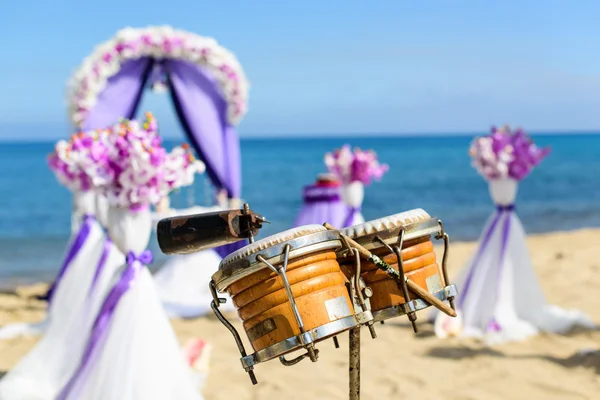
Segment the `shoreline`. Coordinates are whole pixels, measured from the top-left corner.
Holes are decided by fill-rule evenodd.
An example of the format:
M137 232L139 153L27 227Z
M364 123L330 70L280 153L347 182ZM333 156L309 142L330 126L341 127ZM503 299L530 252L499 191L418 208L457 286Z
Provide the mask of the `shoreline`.
M56 260L56 270L48 270L30 271L26 274L4 274L0 268L0 294L4 293L7 294L13 293L18 287L34 286L40 284L50 284L53 280L58 270L61 260ZM555 235L588 234L600 234L600 227L590 226L592 227L584 227L573 229L560 230L532 233L527 234L528 240L538 238L547 237ZM453 245L475 245L479 238L471 240L457 239L453 238L452 232L448 232L450 236L451 249ZM153 263L149 268L154 274L162 265L162 263ZM168 256L161 253L157 258L164 262L168 259ZM434 245L438 244L435 240ZM600 242L597 244L600 246Z

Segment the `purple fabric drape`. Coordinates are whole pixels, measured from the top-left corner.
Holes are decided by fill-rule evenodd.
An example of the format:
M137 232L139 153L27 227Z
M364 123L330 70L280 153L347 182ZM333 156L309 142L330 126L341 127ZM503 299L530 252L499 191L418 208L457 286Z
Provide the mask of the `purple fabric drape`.
M360 213L362 208L362 207L358 206L360 207L349 207L349 209L347 213L347 216L344 221L342 226L340 227L346 227L351 226L355 218L356 214Z
M198 155L205 162L207 174L216 188L225 188L229 198L239 198L241 194L241 163L239 139L235 128L227 123L227 105L213 77L206 71L188 62L172 60L162 61L162 69L168 76L167 81L175 109L185 133ZM134 118L137 112L143 91L156 63L152 58L142 58L123 63L119 72L109 79L106 87L99 97L96 104L88 113L83 125L84 130L104 128L116 123L119 118ZM243 247L243 242L220 247L215 249L223 256L238 248Z
M469 292L471 282L475 271L486 248L502 216L505 215L507 219L504 224L502 248L500 258L500 265L502 264L506 247L508 233L510 225L510 213L514 211L515 207L512 205L502 206L498 205L493 219L482 237L481 243L471 264L465 280L464 288L459 295L458 304L460 309L462 308Z
M169 77L168 82L176 112L189 139L199 156L205 163L207 173L213 183L218 189L223 188L227 190L229 198L239 197L241 193L241 167L239 141L235 128L229 125L226 117L227 105L214 80L206 71L190 63L181 61L167 60L164 65Z
M48 290L45 296L44 296L48 303L51 304L53 296L59 284L71 263L83 246L88 237L95 219L93 216L86 214L83 219L83 223L78 232L77 235L69 247L66 256L55 280Z
M316 185L309 185L304 188L303 196L304 203L294 223L294 227L312 224L322 224L326 221L337 228L345 227L345 221L350 210L341 200L339 187L332 187Z
M510 206L510 208L499 209L499 212L503 212L507 214L506 215L502 230L502 236L501 249L497 269L497 277L496 279L497 285L495 297L496 297L496 305L500 300L499 295L501 291L501 284L502 274L504 266L504 261L506 254L507 247L509 239L512 211L515 207ZM497 332L502 330L502 327L494 317L487 325L487 331L493 331Z
M103 270L107 260L112 242L108 236L106 236L102 254L96 269L88 295L89 295L93 292L96 285L97 281Z
M249 244L247 240L243 240L241 241L222 246L215 248L214 250L223 258L227 256L233 252Z
M153 62L152 58L140 58L140 59L128 61L122 64L119 72L109 79L105 88L99 95L95 106L88 112L81 129L86 130L103 129L116 123L121 118L131 119L135 117L145 85L152 70Z

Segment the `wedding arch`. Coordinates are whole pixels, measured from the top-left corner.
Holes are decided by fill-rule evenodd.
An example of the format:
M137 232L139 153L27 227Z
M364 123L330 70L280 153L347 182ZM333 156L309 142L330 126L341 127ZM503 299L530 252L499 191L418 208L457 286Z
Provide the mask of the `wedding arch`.
M68 102L70 119L78 129L85 131L104 128L113 124L121 118L131 119L135 117L145 88L150 80L163 78L166 83L178 117L188 140L205 164L208 177L217 190L225 189L229 198L239 198L241 193L241 171L240 148L236 127L247 111L249 84L240 63L232 53L218 44L214 39L165 26L142 28L126 28L121 30L111 39L97 46L93 53L87 57L73 75L68 86Z

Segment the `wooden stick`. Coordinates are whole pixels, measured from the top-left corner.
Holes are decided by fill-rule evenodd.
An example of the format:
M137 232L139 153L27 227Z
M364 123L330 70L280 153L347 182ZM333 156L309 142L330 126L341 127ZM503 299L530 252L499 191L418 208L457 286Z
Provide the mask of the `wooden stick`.
M443 302L412 281L407 278L406 281L408 288L424 300L446 314L452 317L456 317L457 315L455 311L451 307L447 305Z
M390 276L398 280L400 279L399 273L378 257L349 237L340 232L340 235L353 247L357 250L362 257L374 263L378 268L383 270ZM407 286L412 291L428 303L434 306L446 314L452 317L456 317L456 312L449 306L444 303L409 279L406 279ZM323 226L329 230L338 230L328 223L324 223ZM406 299L407 303L410 300Z
M344 237L348 242L349 244L355 248L360 254L363 258L368 259L372 258L373 254L355 241L351 238L347 236L340 232L340 235ZM324 227L329 230L338 230L328 223L324 223Z

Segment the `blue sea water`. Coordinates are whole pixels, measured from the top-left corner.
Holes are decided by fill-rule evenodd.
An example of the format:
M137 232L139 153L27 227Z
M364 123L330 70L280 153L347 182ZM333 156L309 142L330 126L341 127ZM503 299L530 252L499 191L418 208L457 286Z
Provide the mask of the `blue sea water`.
M369 220L420 207L443 220L452 240L472 240L477 238L486 219L493 210L486 183L471 166L467 152L471 137L355 137L349 138L265 139L242 139L243 197L255 211L262 213L273 223L260 231L262 237L290 228L301 205L302 186L312 183L317 173L324 172L323 154L346 143L376 150L381 161L389 164L390 170L383 178L366 189L362 213ZM46 165L46 154L52 150L53 142L41 143L0 143L0 282L0 287L33 280L49 280L55 275L61 262L70 231L71 196L69 192L58 184ZM552 152L532 174L520 185L517 202L517 210L528 233L534 233L600 226L600 135L535 135L538 145L552 146ZM199 178L192 189L183 189L173 196L172 203L177 207L186 207L192 204L207 204L209 197L208 182ZM154 238L151 247L157 257L155 267L163 261ZM177 143L166 142L169 148Z

